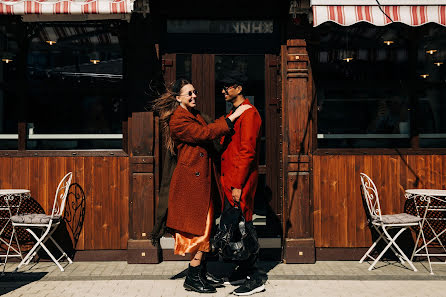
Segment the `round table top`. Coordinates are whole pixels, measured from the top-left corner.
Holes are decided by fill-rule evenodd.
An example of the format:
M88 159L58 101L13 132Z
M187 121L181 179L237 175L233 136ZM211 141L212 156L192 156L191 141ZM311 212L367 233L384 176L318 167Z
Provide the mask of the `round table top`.
M0 196L3 195L14 195L25 194L29 194L30 192L30 190L24 189L0 189Z
M421 195L436 196L446 197L446 190L430 189L408 189L407 188L406 193L417 195Z

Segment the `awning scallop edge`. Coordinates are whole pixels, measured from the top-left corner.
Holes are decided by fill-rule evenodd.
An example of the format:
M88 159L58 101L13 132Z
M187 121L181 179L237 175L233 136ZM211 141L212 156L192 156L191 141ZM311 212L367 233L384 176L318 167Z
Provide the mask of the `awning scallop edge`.
M317 26L325 22L331 21L343 26L349 26L359 22L367 22L377 26L384 26L394 22L403 23L410 26L420 26L429 23L435 23L446 26L446 5L419 5L415 6L399 5L374 6L370 5L313 5L313 26Z
M70 15L91 14L123 14L130 13L133 8L134 0L0 0L0 14L7 15L21 15L36 14L49 15L66 14Z

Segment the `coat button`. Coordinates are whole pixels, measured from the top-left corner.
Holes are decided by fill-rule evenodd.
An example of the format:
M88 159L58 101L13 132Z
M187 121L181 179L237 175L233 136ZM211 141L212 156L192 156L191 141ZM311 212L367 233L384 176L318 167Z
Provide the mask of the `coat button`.
M224 161L225 160L222 156L221 160Z
M204 157L204 155L201 151L199 155L201 156L199 157Z
M222 176L224 176L224 173L222 173Z
M197 177L200 176L200 172L196 172L195 174Z

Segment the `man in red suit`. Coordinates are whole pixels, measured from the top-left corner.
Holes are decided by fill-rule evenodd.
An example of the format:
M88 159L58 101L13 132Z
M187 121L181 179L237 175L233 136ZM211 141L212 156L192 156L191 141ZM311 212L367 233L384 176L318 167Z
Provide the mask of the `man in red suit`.
M221 157L221 183L224 194L224 208L226 209L234 205L234 201L239 202L246 221L246 227L251 229L255 234L255 229L252 223L252 219L254 206L254 198L258 181L258 171L260 147L260 130L262 121L258 111L243 95L243 78L236 72L231 72L223 81L225 85L222 91L226 102L232 103L233 107L228 116L234 112L240 105L251 105L252 107L241 115L234 123L233 131L232 135L226 136L221 141L223 145L224 151ZM254 254L246 261L239 263L235 270L229 278L229 282L234 285L241 284L233 293L236 295L250 295L255 293L264 291L265 287L256 267L257 254Z

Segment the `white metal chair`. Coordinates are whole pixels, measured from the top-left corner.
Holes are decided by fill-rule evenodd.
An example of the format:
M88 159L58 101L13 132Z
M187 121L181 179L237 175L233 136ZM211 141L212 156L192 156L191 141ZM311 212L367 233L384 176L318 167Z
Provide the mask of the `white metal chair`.
M60 182L56 191L53 207L51 215L41 214L22 214L10 217L14 227L25 227L28 232L38 241L36 243L22 260L16 269L16 271L23 265L27 265L42 247L62 272L63 268L59 262L65 256L71 265L72 261L55 240L51 236L57 228L63 219L64 210L67 196L72 179L72 173L70 172L63 177L63 178ZM62 254L57 260L45 245L45 243L49 238ZM39 237L32 229L40 229L42 232Z
M397 238L409 227L420 225L421 218L405 213L387 215L382 215L380 205L378 193L375 185L371 179L365 173L360 173L362 191L367 204L369 219L371 224L377 232L379 236L377 240L372 245L358 263L362 263L367 257L375 261L368 268L369 272L382 257L386 252L390 248L400 260L403 265L406 260L414 271L418 271L410 260L396 243ZM371 254L374 249L381 240L387 243L385 247L377 257L373 258ZM391 229L399 229L399 231L393 236L387 232Z

